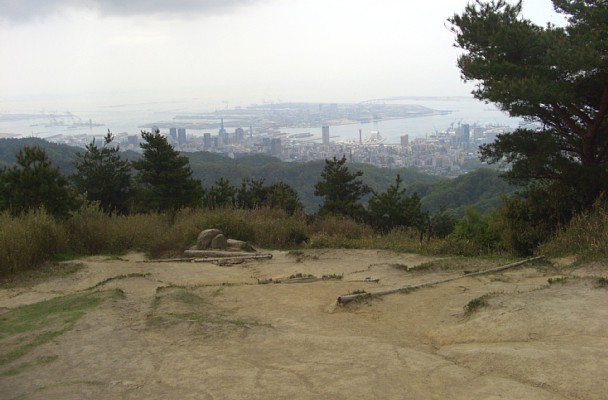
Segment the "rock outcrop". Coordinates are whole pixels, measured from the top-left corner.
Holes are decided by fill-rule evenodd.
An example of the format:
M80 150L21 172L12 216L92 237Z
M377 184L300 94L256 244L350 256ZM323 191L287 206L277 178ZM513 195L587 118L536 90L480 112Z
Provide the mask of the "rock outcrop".
M229 251L252 252L257 251L248 243L243 241L232 239L228 239L219 229L205 229L197 236L197 244L190 249L193 250L220 250Z

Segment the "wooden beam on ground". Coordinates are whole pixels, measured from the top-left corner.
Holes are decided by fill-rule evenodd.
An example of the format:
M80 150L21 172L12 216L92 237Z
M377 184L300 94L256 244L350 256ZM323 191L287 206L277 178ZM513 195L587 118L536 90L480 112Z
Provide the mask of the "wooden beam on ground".
M188 257L201 258L205 258L212 257L216 258L227 257L250 256L259 254L261 253L245 252L228 251L214 250L184 250L184 256Z
M273 257L272 254L254 254L248 253L248 255L227 256L219 257L194 258L189 261L191 262L219 262L233 260L243 260L266 259L270 259Z
M185 258L176 258L158 259L154 259L139 261L138 262L148 263L152 263L152 262L156 263L171 262L190 262L195 259L193 258L195 257L189 257Z
M410 286L378 292L368 293L357 293L339 296L337 299L337 304L345 304L357 299L369 298L374 297L378 297L395 293L408 291L452 281L469 277L498 272L524 264L533 261L543 258L545 256L538 256L501 266L482 271L467 274L422 284Z

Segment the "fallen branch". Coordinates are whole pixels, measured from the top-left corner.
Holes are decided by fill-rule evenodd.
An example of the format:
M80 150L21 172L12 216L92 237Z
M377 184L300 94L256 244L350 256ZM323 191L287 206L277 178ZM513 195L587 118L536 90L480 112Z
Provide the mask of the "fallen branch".
M543 258L545 257L542 256L530 258L513 263L497 267L482 271L467 274L422 284L410 286L378 292L370 293L365 292L363 293L357 293L339 296L337 299L337 304L345 304L357 299L360 299L372 297L378 297L395 293L408 291L452 281L464 278L497 272L511 268L533 261Z

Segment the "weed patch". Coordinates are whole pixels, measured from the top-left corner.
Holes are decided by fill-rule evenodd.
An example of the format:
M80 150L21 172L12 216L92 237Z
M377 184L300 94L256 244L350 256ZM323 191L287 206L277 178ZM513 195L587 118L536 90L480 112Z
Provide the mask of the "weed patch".
M96 307L106 299L115 298L121 294L116 291L106 291L102 292L82 293L60 297L29 305L22 306L4 313L0 315L0 366L13 362L37 347L45 344L64 333L72 329L77 321L90 310Z
M24 269L16 271L15 273L4 277L0 280L0 288L26 287L35 285L39 283L68 276L82 270L86 266L82 263L71 262L57 263L45 262L36 269Z
M550 278L549 277L547 281L549 285L558 284L564 284L567 280L571 279L570 277L562 276L563 277Z
M304 261L305 260L309 259L313 260L317 260L319 259L318 255L313 255L307 254L303 251L299 250L292 250L287 253L287 256L292 257L294 257L296 262L299 263Z
M409 272L427 272L448 271L461 272L464 274L468 274L496 267L510 263L516 260L516 258L500 256L487 256L467 257L459 256L457 257L445 258L428 262L412 267L404 269Z
M194 288L166 287L161 290L157 290L157 294L153 301L150 314L148 316L148 325L152 327L171 326L177 323L188 323L197 325L211 331L216 328L229 327L239 327L270 326L251 319L231 318L226 311L212 304L212 299L216 297L223 291L224 287L218 288L209 294L209 298L204 296Z
M143 278L147 277L151 275L150 273L129 273L107 278L88 288L87 290L89 290L97 288L106 284L112 281L117 280L132 278L139 278L137 277Z
M608 288L608 278L604 277L600 277L595 280L595 284L596 288Z
M36 367L41 365L45 365L53 362L57 360L58 356L55 355L51 356L38 357L35 361L24 363L0 373L0 377L4 377L17 375L25 371Z
M464 312L465 316L469 316L482 308L489 306L489 302L487 301L491 298L501 293L491 292L493 293L488 293L473 299L468 302L464 307Z

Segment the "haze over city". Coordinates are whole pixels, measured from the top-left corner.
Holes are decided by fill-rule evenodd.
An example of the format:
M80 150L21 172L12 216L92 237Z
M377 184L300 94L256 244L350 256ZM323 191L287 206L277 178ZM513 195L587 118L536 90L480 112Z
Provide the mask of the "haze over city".
M462 83L456 63L459 50L453 47L454 38L445 19L466 8L467 0L440 0L422 3L410 0L251 0L209 1L25 0L0 0L0 104L0 112L19 112L32 107L69 109L83 103L93 106L188 99L198 99L202 107L223 103L235 106L264 102L354 102L393 96L468 96L474 85ZM564 22L554 11L550 0L524 0L523 15L539 24Z

